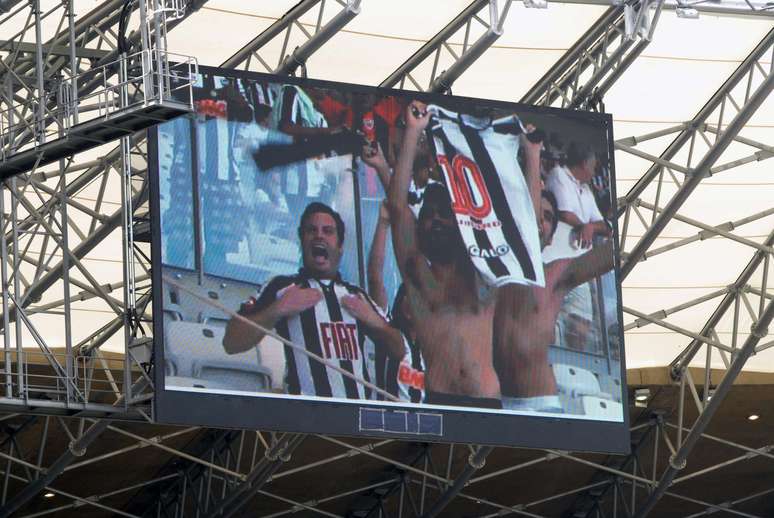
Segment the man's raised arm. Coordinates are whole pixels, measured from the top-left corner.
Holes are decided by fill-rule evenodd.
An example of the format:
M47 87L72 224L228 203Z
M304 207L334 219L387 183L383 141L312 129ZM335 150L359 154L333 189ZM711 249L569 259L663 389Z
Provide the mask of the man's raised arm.
M395 252L400 271L404 279L410 279L416 284L421 284L420 278L431 274L424 258L418 248L416 234L416 221L408 203L408 194L413 172L413 164L415 159L420 138L429 121L429 116L423 103L414 101L408 105L405 113L406 127L399 157L395 170L390 182L388 193L388 205L392 229L392 237Z
M385 259L387 234L390 226L389 215L386 202L381 202L379 209L379 216L372 241L367 267L368 293L381 309L387 310L388 305L387 296L383 278L383 272ZM378 143L373 146L364 146L362 153L362 160L377 172L380 181L386 193L389 188L391 174L389 166Z
M386 251L386 245L387 235L390 225L388 209L383 201L379 208L379 216L372 240L371 249L369 255L367 267L367 276L368 292L371 297L379 307L386 311L388 308L388 299L384 282L384 267Z
M567 259L570 263L563 273L561 278L556 286L557 290L564 290L568 291L580 285L604 274L613 268L614 256L613 241L609 238L605 243L595 246L588 252L574 259Z
M520 136L521 145L524 150L524 158L525 166L524 170L525 178L536 216L536 221L540 221L541 216L540 212L542 192L543 187L540 176L540 155L543 145L542 140L537 140L530 135L536 129L531 125L526 126L527 133L522 133Z

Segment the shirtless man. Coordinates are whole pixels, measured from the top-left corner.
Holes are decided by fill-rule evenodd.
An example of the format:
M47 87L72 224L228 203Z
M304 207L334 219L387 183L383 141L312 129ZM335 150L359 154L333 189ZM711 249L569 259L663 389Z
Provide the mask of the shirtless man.
M413 165L421 135L427 126L429 118L425 105L414 100L407 108L405 116L406 124L403 141L395 172L390 183L388 199L394 249L405 287L408 307L427 368L425 377L426 403L431 404L501 408L500 383L493 366L492 327L495 304L494 292L487 289L471 263L455 220L448 191L440 184L428 184L418 219L414 218L407 201Z
M608 240L605 244L596 246L582 256L570 259L560 259L544 265L545 287L534 287L511 284L503 287L498 291L497 304L494 321L494 348L495 364L500 377L504 408L514 410L529 410L547 412L561 412L562 408L557 395L556 381L548 359L548 347L554 342L555 324L565 296L571 289L613 269L613 254L612 241ZM552 193L544 190L541 194L538 217L541 248L545 248L551 243L558 219L557 203Z

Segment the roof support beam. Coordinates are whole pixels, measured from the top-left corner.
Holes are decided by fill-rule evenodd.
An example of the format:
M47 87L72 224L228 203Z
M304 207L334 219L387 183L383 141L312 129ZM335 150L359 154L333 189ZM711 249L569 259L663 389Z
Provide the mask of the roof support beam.
M348 0L343 9L323 25L322 20L325 2L320 0L303 0L288 11L284 15L246 45L221 64L222 68L237 68L244 65L248 70L254 59L263 65L266 70L281 75L291 75L300 67L305 68L306 61L340 30L360 13L360 6L361 0ZM318 4L320 8L317 25L313 34L306 34L308 39L305 43L298 47L290 54L286 54L290 34L294 25L301 27L299 19ZM266 45L277 37L284 34L284 41L277 66L273 68L259 53Z
M100 225L90 235L71 250L64 251L65 254L70 254L73 259L81 259L104 239L120 226L122 219L122 210L120 209L115 212ZM43 293L60 279L64 273L64 262L60 262L35 282L31 284L20 299L22 300L21 307L25 307L37 300L39 300ZM143 189L132 199L133 206L139 206L147 197L147 189ZM16 319L18 308L14 306L8 310L8 320L12 322ZM5 318L0 325L5 326ZM68 268L72 267L74 263L69 263Z
M521 99L521 103L574 108L585 107L597 104L606 92L648 45L657 24L663 2L658 1L650 25L649 33L637 41L635 35L627 36L627 14L624 6L610 7ZM650 16L649 9L650 2L640 2L644 17Z
M594 485L578 496L573 504L564 514L576 518L589 518L594 516L594 512L599 510L603 501L613 488L614 494L618 478L599 469L594 475L591 481ZM657 444L663 423L661 416L654 415L650 417L646 428L639 433L636 439L632 439L631 453L624 457L610 456L605 463L608 466L621 471L626 471L640 462L640 456L643 449L649 445L657 449Z
M441 513L448 505L461 491L475 473L485 465L485 460L494 448L491 446L478 446L474 452L470 454L467 465L461 474L454 482L439 498L433 505L423 516L423 518L433 518Z
M622 262L621 279L625 278L631 271L636 263L642 259L650 246L686 200L704 178L708 177L712 167L759 107L768 97L774 87L774 71L767 72L759 65L759 60L772 52L774 45L774 28L763 39L699 112L688 125L660 156L660 160L670 161L687 145L693 147L697 132L718 109L721 122L725 112L731 109L726 102L732 92L746 78L748 82L745 100L731 121L727 123L726 129L720 133L699 162L691 171L684 182ZM625 212L628 206L634 205L640 196L662 170L662 164L654 164L632 188L619 205L619 216ZM757 76L756 71L765 77L752 93L750 87ZM688 153L689 161L692 153Z
M70 442L67 448L53 464L42 472L41 476L31 481L26 487L7 502L0 510L0 518L7 518L37 495L62 473L77 458L83 456L86 450L111 424L111 419L99 419L93 425L78 438ZM144 378L140 378L133 388L132 392L141 390L145 386L146 382ZM123 398L119 398L113 406L118 407L123 406Z
M282 33L291 29L292 25L298 21L301 17L316 5L322 0L303 0L297 4L269 27L257 36L246 45L221 64L221 68L237 68L244 64L248 69L253 57L257 57L257 53L268 43ZM280 55L280 60L284 57Z
M733 284L728 288L728 292L717 307L698 334L702 336L709 336L737 299L740 292L748 283L768 254L763 250L758 250ZM706 342L702 340L695 338L670 365L673 377L678 377L680 372L686 369L700 349ZM772 231L764 242L764 246L770 247L774 245L774 231ZM762 289L765 293L766 287L762 285Z
M289 55L284 60L281 65L274 70L275 74L286 75L293 75L300 66L305 71L307 60L329 40L342 28L348 24L352 19L360 13L360 6L361 0L348 0L346 7L327 23L323 26L302 45L298 47Z
M667 491L678 473L685 467L687 458L695 445L705 430L739 374L747 360L755 352L755 348L761 338L768 334L768 327L774 317L774 302L769 302L751 331L750 335L738 352L723 378L716 388L713 396L708 402L682 443L671 458L668 466L650 496L636 514L634 518L646 518Z
M211 516L218 516L221 512L224 518L228 518L232 516L252 498L262 487L276 470L289 459L291 454L305 439L305 435L284 434L271 448L266 451L264 457L253 469L244 482L227 495L212 509L208 511Z
M434 63L426 91L439 92L447 92L458 77L472 65L503 33L503 25L511 4L512 0L506 0L501 12L496 0L475 0L418 50L393 73L380 83L380 87L392 88L396 87L403 88L407 79L419 90L423 90L420 84L412 75L419 65L434 54ZM466 30L462 53L458 55L451 51L450 40L463 26ZM441 52L445 48L452 54L454 61L446 70L436 75ZM473 44L468 45L468 39L473 22L483 23L486 30ZM489 24L485 24L482 15L484 10L488 11Z
M699 14L705 13L712 16L744 17L765 19L770 18L774 19L774 10L766 9L766 2L758 0L746 1L748 0L724 0L721 2L708 2L704 3L694 2L690 2L689 7L694 9ZM606 6L614 6L618 3L617 0L551 0L551 3L561 3ZM688 3L680 0L667 0L663 3L665 9L681 12L680 9L684 9Z
M41 476L33 481L6 503L0 510L0 518L7 518L33 498L61 474L77 457L82 456L84 451L93 441L97 439L110 423L109 419L101 419L94 424L79 438L70 444L67 449Z
M0 49L13 53L18 50L20 53L31 54L36 51L36 45L32 42L0 40ZM103 58L108 54L108 51L81 47L75 47L75 55L80 58L99 60ZM44 53L54 56L61 56L70 57L70 47L49 44L45 44L41 46Z

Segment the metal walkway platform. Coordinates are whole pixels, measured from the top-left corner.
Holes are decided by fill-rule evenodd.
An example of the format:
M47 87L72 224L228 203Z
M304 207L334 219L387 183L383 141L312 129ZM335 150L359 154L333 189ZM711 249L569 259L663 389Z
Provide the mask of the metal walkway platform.
M127 108L104 117L97 118L71 127L65 136L14 154L0 162L0 181L36 168L113 141L119 138L190 112L191 108L188 104L168 100L156 101L144 106Z

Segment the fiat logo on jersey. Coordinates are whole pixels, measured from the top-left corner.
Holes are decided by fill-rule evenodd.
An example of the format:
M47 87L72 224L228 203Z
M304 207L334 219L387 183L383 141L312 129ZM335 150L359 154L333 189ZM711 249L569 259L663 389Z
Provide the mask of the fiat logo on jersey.
M504 256L510 252L510 246L502 244L494 248L481 248L475 245L471 245L468 249L470 256L474 257L487 259L492 258Z
M324 356L328 359L335 357L340 360L359 360L358 352L359 346L357 336L357 328L355 324L340 322L322 322L319 324L321 340L324 350Z
M437 159L444 172L445 178L449 187L452 200L452 207L455 213L468 216L482 220L492 212L492 203L482 174L476 163L468 157L461 155L455 155L450 164L446 155L438 155Z

